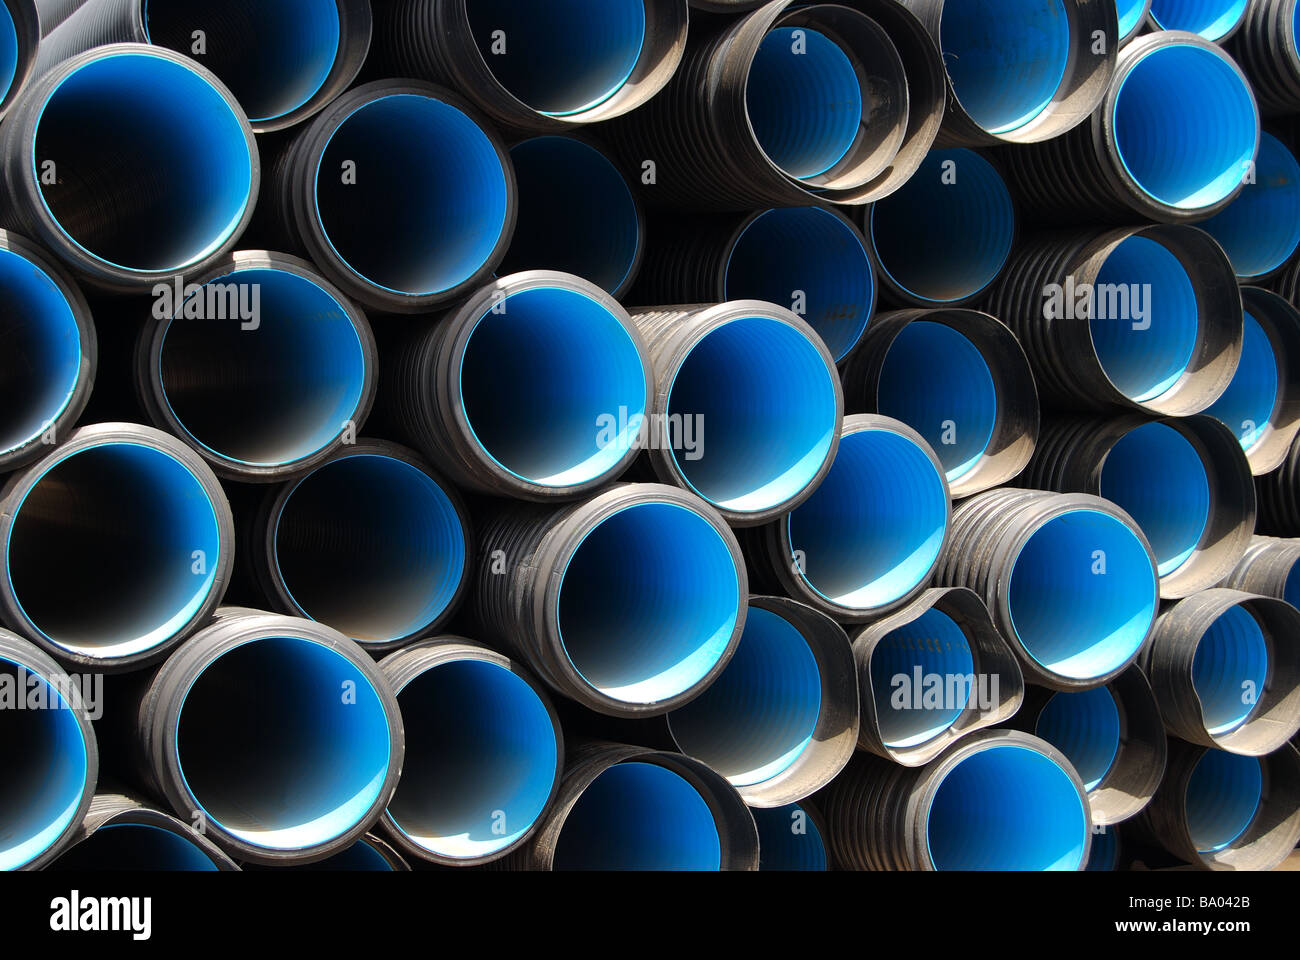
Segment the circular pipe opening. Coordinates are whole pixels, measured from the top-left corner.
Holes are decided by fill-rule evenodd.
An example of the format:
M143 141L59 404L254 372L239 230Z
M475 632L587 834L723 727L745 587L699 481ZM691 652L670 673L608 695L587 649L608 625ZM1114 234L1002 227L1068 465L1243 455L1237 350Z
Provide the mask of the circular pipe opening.
M356 321L346 305L307 276L276 269L245 269L214 278L188 297L167 325L158 354L158 376L164 402L186 436L217 457L242 465L259 467L288 465L306 458L329 446L358 414L367 386L367 358Z
M1237 198L1215 216L1197 225L1212 236L1224 248L1239 278L1250 279L1268 275L1287 262L1300 244L1300 165L1290 150L1271 134L1262 133L1255 163L1254 181L1247 183Z
M1089 834L1089 814L1069 773L1045 754L1017 745L992 746L964 757L948 771L937 787L926 814L925 836L930 860L937 870L1077 870L1082 864Z
M1075 680L1107 675L1133 658L1148 634L1157 606L1157 581L1141 539L1127 525L1114 516L1094 510L1074 509L1047 520L1030 535L1013 560L1008 593L1008 609L1017 641L1034 660L1057 675Z
M768 209L750 221L731 245L724 265L723 300L751 299L780 304L794 304L803 293L804 317L825 343L837 363L860 341L875 307L876 291L873 268L860 235L846 220L818 207Z
M1247 0L1151 0L1150 14L1157 27L1163 30L1180 30L1195 33L1210 41L1216 41L1231 33L1242 21L1248 4Z
M176 759L183 783L211 824L249 845L276 850L302 849L330 842L359 824L378 799L390 765L390 725L380 696L361 669L329 646L297 637L265 637L248 641L220 655L205 666L183 697L176 720Z
M1210 481L1201 455L1183 434L1162 423L1148 423L1129 431L1112 446L1101 465L1100 496L1115 503L1130 514L1150 543L1159 574L1162 578L1182 566L1199 547L1210 520Z
M1117 0L1118 28L1118 35L1122 40L1127 38L1136 31L1145 18L1150 6L1150 0Z
M1244 724L1254 711L1257 696L1263 693L1268 676L1268 645L1258 622L1247 610L1234 605L1215 620L1198 641L1192 664L1192 683L1199 700L1205 730L1214 737L1226 734Z
M275 571L294 605L307 617L327 624L361 642L389 642L415 635L440 618L456 595L464 575L467 547L463 522L456 506L433 477L412 464L391 457L366 454L331 460L297 483L284 501L275 520L273 539Z
M1121 721L1118 706L1108 687L1102 686L1087 691L1057 692L1050 697L1037 717L1034 733L1064 753L1084 781L1085 789L1090 791L1097 787L1110 771L1118 754L1121 740Z
M776 318L750 315L729 320L697 340L675 372L667 393L668 424L681 423L683 437L688 423L695 425L696 449L671 450L677 468L692 490L714 505L731 511L759 513L796 498L818 477L833 446L839 419L835 368L814 342L797 328Z
M346 267L368 284L399 295L430 296L450 290L475 276L492 255L507 225L510 196L508 172L494 143L474 121L455 106L421 94L392 94L368 101L344 118L331 134L316 169L314 193L320 227L329 246Z
M1237 369L1226 391L1204 412L1218 419L1237 435L1243 449L1249 451L1263 438L1273 421L1279 398L1279 376L1278 359L1270 339L1260 324L1249 312L1245 312L1242 354Z
M77 450L45 469L15 509L6 556L11 591L24 616L50 642L67 651L90 657L107 658L133 655L162 644L193 619L217 585L222 530L217 511L201 480L184 464L161 449L133 442L111 442ZM196 565L196 552L201 550L205 563Z
M810 498L790 513L787 520L789 541L802 579L825 600L844 607L863 609L885 606L906 595L929 576L944 541L948 516L948 498L944 482L926 451L907 437L885 430L863 430L843 435L831 470Z
M89 760L87 746L76 714L54 686L22 664L0 657L0 680L26 701L36 691L31 685L35 676L42 697L51 709L0 709L0 761L6 773L0 784L0 823L5 824L0 840L0 870L15 870L41 856L57 842L77 814L84 794Z
M532 287L509 294L481 315L465 343L458 375L461 404L475 441L498 466L526 482L561 487L585 484L615 468L635 445L644 422L648 375L636 342L622 320L605 305L575 289Z
M820 830L805 808L795 802L781 807L751 809L759 834L760 858L760 871L828 871L828 859L826 845Z
M6 4L0 3L0 102L4 102L8 97L18 73L20 62L20 40L17 26Z
M726 653L741 610L740 574L726 542L705 516L675 504L647 502L625 507L598 523L583 539L562 567L557 616L560 639L568 659L583 680L605 696L627 703L652 703L676 697L699 683Z
M549 712L530 684L507 669L486 661L459 659L433 666L410 681L397 693L406 732L406 754L401 778L387 811L406 838L431 853L452 858L478 858L506 849L531 829L549 800L557 773L557 736Z
M112 52L83 63L58 82L37 116L31 171L46 210L67 241L97 261L122 270L164 273L179 272L219 250L235 235L252 203L256 150L242 117L220 91L193 69L166 56L137 52ZM43 183L42 164L54 162L58 183Z
M719 870L721 863L721 842L715 818L706 800L685 778L660 765L643 762L622 762L607 768L584 790L565 818L557 839L553 864L554 870Z
M873 205L869 215L870 239L883 272L907 296L928 303L951 303L968 299L983 290L999 275L1011 252L1015 229L1015 215L1010 193L1000 173L979 154L967 149L931 150L915 175L893 194ZM995 20L1001 26L1002 15Z
M1260 759L1209 749L1197 763L1188 781L1185 794L1185 809L1189 835L1198 853L1212 853L1225 849L1245 833L1256 816L1263 795L1263 776Z
M198 846L175 831L142 823L111 823L98 829L61 856L49 869L56 870L86 871L211 872L219 869L215 862Z
M967 706L975 672L974 659L965 633L951 617L932 607L917 618L889 632L876 646L871 655L871 685L882 743L888 748L901 749L925 743L947 730L960 718Z

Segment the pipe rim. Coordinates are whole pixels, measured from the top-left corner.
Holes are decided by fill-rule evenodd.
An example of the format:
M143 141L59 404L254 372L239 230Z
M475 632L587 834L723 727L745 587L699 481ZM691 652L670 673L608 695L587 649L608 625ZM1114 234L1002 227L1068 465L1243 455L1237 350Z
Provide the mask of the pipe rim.
M1181 10L1163 10L1171 0L1149 0L1148 5L1149 20L1154 30L1177 30L1193 33L1211 42L1222 43L1228 39L1242 27L1247 17L1248 0L1231 0L1231 2L1216 4L1215 11L1222 11L1210 21L1193 30L1194 24L1182 22ZM1156 7L1161 7L1168 23L1163 23ZM1174 0L1173 5L1178 8L1180 0Z
M210 862L213 871L240 871L239 866L217 846L200 833L168 813L142 805L137 805L130 809L119 811L97 823L96 809L91 809L80 826L80 833L76 840L66 848L50 868L54 870L64 869L65 858L71 855L81 844L92 841L100 830L116 827L136 828L158 830L179 838L193 847L198 853ZM117 870L123 868L113 867L104 870ZM96 800L105 796L97 793Z

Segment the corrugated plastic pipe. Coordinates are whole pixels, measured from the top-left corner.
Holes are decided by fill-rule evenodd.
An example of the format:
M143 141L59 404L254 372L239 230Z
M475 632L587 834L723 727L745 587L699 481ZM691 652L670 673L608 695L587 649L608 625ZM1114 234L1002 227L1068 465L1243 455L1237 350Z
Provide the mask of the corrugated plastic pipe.
M1269 473L1256 478L1255 484L1259 510L1257 530L1260 534L1278 537L1300 536L1300 483L1296 480L1300 472L1300 434L1292 442L1280 467Z
M1151 24L1156 30L1177 30L1195 33L1207 40L1221 43L1226 40L1242 26L1249 0L1150 0L1149 16Z
M1121 45L1135 37L1147 25L1147 17L1153 0L1116 0L1118 19L1119 37Z
M1227 206L1212 218L1199 225L1224 248L1238 277L1244 282L1259 283L1273 276L1292 258L1300 244L1300 166L1291 150L1281 140L1266 131L1261 133L1260 145L1254 168L1241 193Z
M42 37L46 36L88 1L86 0L34 0L35 6L38 12Z
M240 870L235 862L209 839L186 823L133 797L110 793L97 793L92 801L69 847L48 869L84 872L207 872Z
M43 24L38 9L38 4L32 0L5 0L0 5L0 118L4 115L33 73L38 53Z
M826 844L825 826L821 815L809 801L805 800L780 807L764 809L751 809L758 831L760 851L759 870L773 872L823 872L829 870L829 854Z
M1221 586L1245 592L1284 600L1300 608L1300 573L1296 570L1300 559L1300 540L1255 536L1235 569L1222 582Z
M1300 35L1300 20L1296 0L1251 0L1245 6L1245 13L1238 32L1230 38L1227 47L1241 65L1249 79L1262 108L1270 114L1290 113L1300 108L1300 47L1296 44Z

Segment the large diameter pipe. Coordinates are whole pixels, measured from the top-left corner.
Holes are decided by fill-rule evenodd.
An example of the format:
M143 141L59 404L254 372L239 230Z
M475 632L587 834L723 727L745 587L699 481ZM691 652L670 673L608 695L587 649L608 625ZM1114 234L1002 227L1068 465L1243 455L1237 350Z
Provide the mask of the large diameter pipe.
M1222 581L1221 586L1249 593L1284 600L1294 606L1300 607L1300 573L1296 573L1296 566L1300 561L1300 540L1255 536L1235 569Z
M1251 0L1243 5L1245 10L1239 31L1226 44L1247 75L1263 110L1271 114L1285 114L1300 109L1300 48L1297 43L1300 32L1297 28L1297 0Z
M141 871L146 872L199 872L238 871L240 867L214 843L190 825L133 797L111 793L98 793L94 797L69 847L48 869L58 871L97 872Z
M33 74L42 34L42 19L36 0L5 0L0 5L0 118L4 115Z
M1238 277L1244 282L1259 283L1273 276L1292 258L1300 244L1300 164L1289 147L1267 131L1261 133L1260 145L1254 168L1247 177L1243 190L1232 202L1212 218L1199 225L1224 248Z
M234 533L232 513L219 481L199 456L175 438L147 426L108 423L82 427L40 460L12 476L0 491L0 550L6 573L0 580L0 618L65 662L108 672L136 669L156 661L208 619L224 594L234 563Z
M823 872L829 869L830 857L826 842L826 830L823 818L811 802L805 800L780 807L764 809L750 809L758 830L760 853L759 870L773 872Z
M74 680L50 657L28 641L0 629L0 759L6 772L0 791L0 871L40 869L54 860L73 841L92 800L98 776L99 750L89 710L103 710L95 688L84 686L90 675Z
M1250 0L1150 0L1149 17L1152 27L1157 30L1174 30L1194 33L1210 41L1221 43L1228 40L1242 25Z
M597 712L611 716L644 717L663 714L692 700L721 674L734 653L745 625L748 578L738 542L717 512L690 493L658 483L617 485L583 502L556 510L537 505L516 504L502 509L482 526L473 604L485 640L513 652L554 690Z

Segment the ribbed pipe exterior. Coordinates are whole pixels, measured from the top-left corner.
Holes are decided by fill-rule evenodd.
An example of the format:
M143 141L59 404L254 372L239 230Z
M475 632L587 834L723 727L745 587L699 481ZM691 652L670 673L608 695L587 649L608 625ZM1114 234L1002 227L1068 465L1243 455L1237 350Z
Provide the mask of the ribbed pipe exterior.
M1292 442L1283 462L1276 470L1255 479L1259 513L1257 530L1261 534L1276 537L1300 537L1300 435Z
M168 832L193 845L202 855L210 860L217 871L240 871L238 864L208 838L187 824L140 799L120 793L96 793L70 844L60 856L75 858L77 845L92 838L103 827L130 826L151 828ZM73 867L69 864L56 861L52 868ZM109 864L100 869L108 871L123 868ZM85 869L80 863L75 867Z
M35 5L39 14L42 36L46 36L88 1L86 0L35 0Z
M1249 0L1238 30L1226 42L1226 47L1249 78L1262 110L1269 114L1282 114L1300 110L1300 53L1297 49L1294 31L1295 0Z
M1244 592L1288 601L1288 581L1293 569L1300 560L1300 540L1258 536L1254 536L1241 560L1233 571L1222 581L1221 586Z

